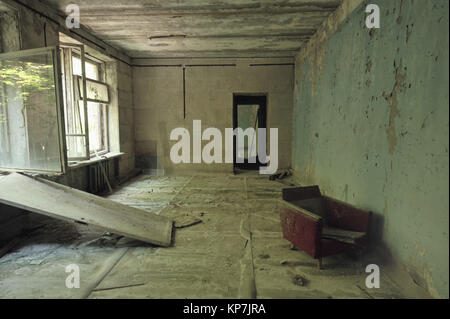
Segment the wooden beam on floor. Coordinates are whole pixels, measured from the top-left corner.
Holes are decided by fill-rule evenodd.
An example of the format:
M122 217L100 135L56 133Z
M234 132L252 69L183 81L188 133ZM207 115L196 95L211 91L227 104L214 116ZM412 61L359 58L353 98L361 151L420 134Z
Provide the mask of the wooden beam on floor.
M32 212L67 221L73 221L99 227L109 232L157 245L166 247L171 245L173 221L166 217L128 206L40 178L14 173L2 178L0 185L0 202Z

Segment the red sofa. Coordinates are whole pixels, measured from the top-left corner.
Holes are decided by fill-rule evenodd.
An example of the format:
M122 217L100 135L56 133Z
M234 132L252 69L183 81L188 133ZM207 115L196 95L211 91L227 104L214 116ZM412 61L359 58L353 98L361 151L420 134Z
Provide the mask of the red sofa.
M368 238L371 216L371 212L362 210L337 200L322 195L318 186L311 186L309 187L289 188L283 189L283 200L280 202L279 211L284 238L290 241L295 247L299 248L317 260L319 269L322 267L322 258L328 256L354 250L366 246ZM349 241L348 235L352 237ZM340 237L335 237L337 233ZM341 234L346 235L341 238Z

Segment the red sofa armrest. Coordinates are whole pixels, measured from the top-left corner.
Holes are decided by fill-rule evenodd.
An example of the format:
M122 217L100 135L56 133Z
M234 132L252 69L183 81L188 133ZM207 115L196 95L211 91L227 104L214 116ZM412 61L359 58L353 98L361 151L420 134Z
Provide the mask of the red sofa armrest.
M322 218L304 210L284 202L279 208L280 217L281 221L283 236L293 244L294 246L299 248L315 259L319 258L321 255L321 250L322 228L323 227Z

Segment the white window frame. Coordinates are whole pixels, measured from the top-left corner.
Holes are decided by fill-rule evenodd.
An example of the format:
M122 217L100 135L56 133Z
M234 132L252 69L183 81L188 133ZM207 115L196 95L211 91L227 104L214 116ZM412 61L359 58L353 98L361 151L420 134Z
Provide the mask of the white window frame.
M69 162L77 162L89 160L98 156L108 154L110 145L108 124L109 122L108 106L109 102L109 93L108 96L108 103L101 101L82 97L87 97L87 81L98 83L105 85L109 89L107 84L101 81L104 75L102 63L86 58L84 46L85 45L68 43L60 43L60 47L64 50L63 57L64 61L62 62L61 67L68 68L69 73L65 75L71 82L67 88L67 81L64 81L65 85L62 89L67 91L74 89L71 93L72 101L67 101L64 97L64 110L66 111L68 107L67 103L72 103L74 94L80 94L79 100L83 101L84 123L84 130L79 134L70 134L66 132L66 137L79 137L84 138L84 144L85 148L84 152L85 156L79 157L69 157L70 151L67 147L67 157ZM104 111L101 111L103 115L103 126L102 130L104 149L98 151L90 149L89 131L88 102L98 103L100 108L104 108ZM78 76L73 76L72 58L73 56L81 60L81 64L82 74L81 79L83 84L81 92L75 92L75 88L80 86L74 84ZM86 63L90 63L98 65L99 69L99 80L88 79L86 76ZM64 130L68 127L64 124ZM67 114L65 117L65 121L67 121ZM65 56L70 52L69 57Z
M52 56L55 88L56 108L56 116L58 131L58 136L60 156L60 170L51 171L45 170L24 168L20 167L14 168L0 167L0 171L26 172L52 174L62 174L66 173L67 159L65 150L66 146L65 142L66 142L64 126L64 114L61 79L61 70L60 51L59 46L55 46L51 47L47 47L24 50L0 54L1 58L9 58L7 57L15 58L42 53L51 52Z

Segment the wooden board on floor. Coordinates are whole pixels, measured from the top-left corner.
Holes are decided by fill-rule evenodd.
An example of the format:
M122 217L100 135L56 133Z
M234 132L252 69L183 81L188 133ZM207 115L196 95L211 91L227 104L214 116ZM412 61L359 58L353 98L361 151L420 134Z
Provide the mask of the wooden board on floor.
M109 200L81 191L49 181L39 178L25 176L18 173L14 173L0 179L0 202L12 206L36 213L59 219L84 223L102 228L109 232L161 246L170 246L172 235L173 221L167 218Z

